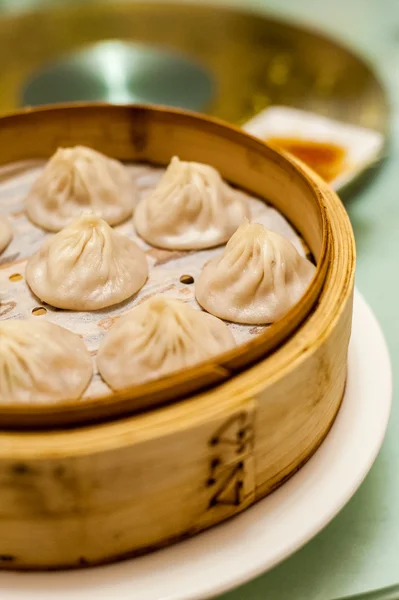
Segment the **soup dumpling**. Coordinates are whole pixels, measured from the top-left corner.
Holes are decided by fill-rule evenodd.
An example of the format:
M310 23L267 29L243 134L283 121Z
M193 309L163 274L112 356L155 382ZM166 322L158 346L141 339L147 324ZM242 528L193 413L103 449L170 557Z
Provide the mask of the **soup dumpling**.
M26 199L26 211L31 221L45 230L56 232L62 229L74 218L89 210L95 212L111 225L119 224L131 216L138 197L136 186L130 172L123 164L83 145L69 148L59 148L47 163L43 171L33 185Z
M235 190L225 183L216 169L205 164L182 161L174 157L156 188L138 204L134 216L134 223L137 233L148 243L161 248L179 250L191 250L213 247L225 243L249 213L248 199L240 192Z
M270 324L281 318L303 295L315 273L315 266L307 259L300 255L291 242L279 234L266 229L262 224L245 222L241 225L228 242L222 254L206 263L196 281L195 292L197 301L206 311L220 318L237 323L248 324Z
M127 314L119 318L112 326L102 342L97 355L97 363L100 374L109 386L116 390L153 380L199 363L234 347L235 343L233 336L226 324L211 315L195 309L180 301L158 295L137 306Z
M12 228L8 219L6 216L0 216L0 254L4 251L9 244L13 236Z
M28 260L25 273L28 285L39 299L55 307L79 311L100 309L122 302L140 290L148 278L148 266L145 254L132 240L114 230L102 219L94 215L86 214L76 219L61 231L46 240L41 248Z
M50 322L33 317L28 320L9 320L0 322L0 405L21 404L54 404L78 399L84 392L92 377L93 371L92 359L81 338L76 334Z

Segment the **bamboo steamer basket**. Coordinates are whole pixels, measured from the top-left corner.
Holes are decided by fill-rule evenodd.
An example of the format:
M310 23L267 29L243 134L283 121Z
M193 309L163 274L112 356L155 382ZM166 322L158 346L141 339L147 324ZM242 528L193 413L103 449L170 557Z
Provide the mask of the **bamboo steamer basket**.
M139 106L116 106L92 104L30 110L0 119L0 165L18 160L50 156L58 146L85 144L118 159L166 164L175 153L182 158L212 164L231 183L274 205L296 227L317 262L316 276L302 300L288 314L258 338L221 357L155 383L128 390L87 406L67 403L59 409L2 407L0 413L0 567L11 569L47 569L92 565L142 553L194 534L239 513L283 483L310 458L326 436L339 409L345 387L348 347L351 325L355 260L354 241L349 219L339 199L324 182L292 157L282 154L237 129L217 121L178 110Z

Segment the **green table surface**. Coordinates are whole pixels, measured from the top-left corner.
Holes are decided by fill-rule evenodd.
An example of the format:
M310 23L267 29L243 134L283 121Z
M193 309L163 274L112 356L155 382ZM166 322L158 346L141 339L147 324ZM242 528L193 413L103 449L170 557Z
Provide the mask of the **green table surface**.
M253 8L310 25L335 37L361 53L373 64L386 86L392 104L391 139L388 159L371 183L347 203L356 238L358 255L357 274L357 285L368 301L380 322L385 333L391 353L395 381L399 359L399 320L398 316L399 270L396 263L399 251L399 0L247 0L218 0L222 4L234 4ZM223 596L217 600L329 600L394 584L399 582L399 414L395 396L392 417L383 447L372 470L355 496L329 526L301 550L272 571ZM0 0L0 9L8 11L37 4L39 0ZM58 0L42 0L42 4L56 4Z

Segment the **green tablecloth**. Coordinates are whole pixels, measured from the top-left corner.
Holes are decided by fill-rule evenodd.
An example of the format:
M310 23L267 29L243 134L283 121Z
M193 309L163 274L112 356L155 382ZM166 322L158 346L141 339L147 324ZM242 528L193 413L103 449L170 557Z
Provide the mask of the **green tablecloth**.
M392 104L391 141L388 160L368 187L350 200L347 205L354 229L358 252L357 285L372 307L384 330L390 349L394 373L394 385L398 375L399 349L399 267L396 266L399 252L399 0L269 0L245 3L310 24L343 41L359 51L374 64L389 92ZM234 591L223 596L223 600L327 600L388 585L399 582L399 434L399 410L394 396L393 412L387 436L380 454L368 477L352 500L324 531L279 567Z

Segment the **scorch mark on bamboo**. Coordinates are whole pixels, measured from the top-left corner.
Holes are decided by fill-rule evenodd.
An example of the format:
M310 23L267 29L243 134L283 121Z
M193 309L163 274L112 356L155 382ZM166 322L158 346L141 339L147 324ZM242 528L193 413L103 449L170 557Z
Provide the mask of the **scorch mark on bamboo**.
M246 412L240 412L223 423L209 441L209 446L218 450L218 455L211 458L209 468L209 476L206 483L207 487L217 489L212 493L207 509L211 509L217 505L240 506L246 496L254 491L254 487L248 476L248 467L246 459L250 457L253 451L254 437L253 414Z

